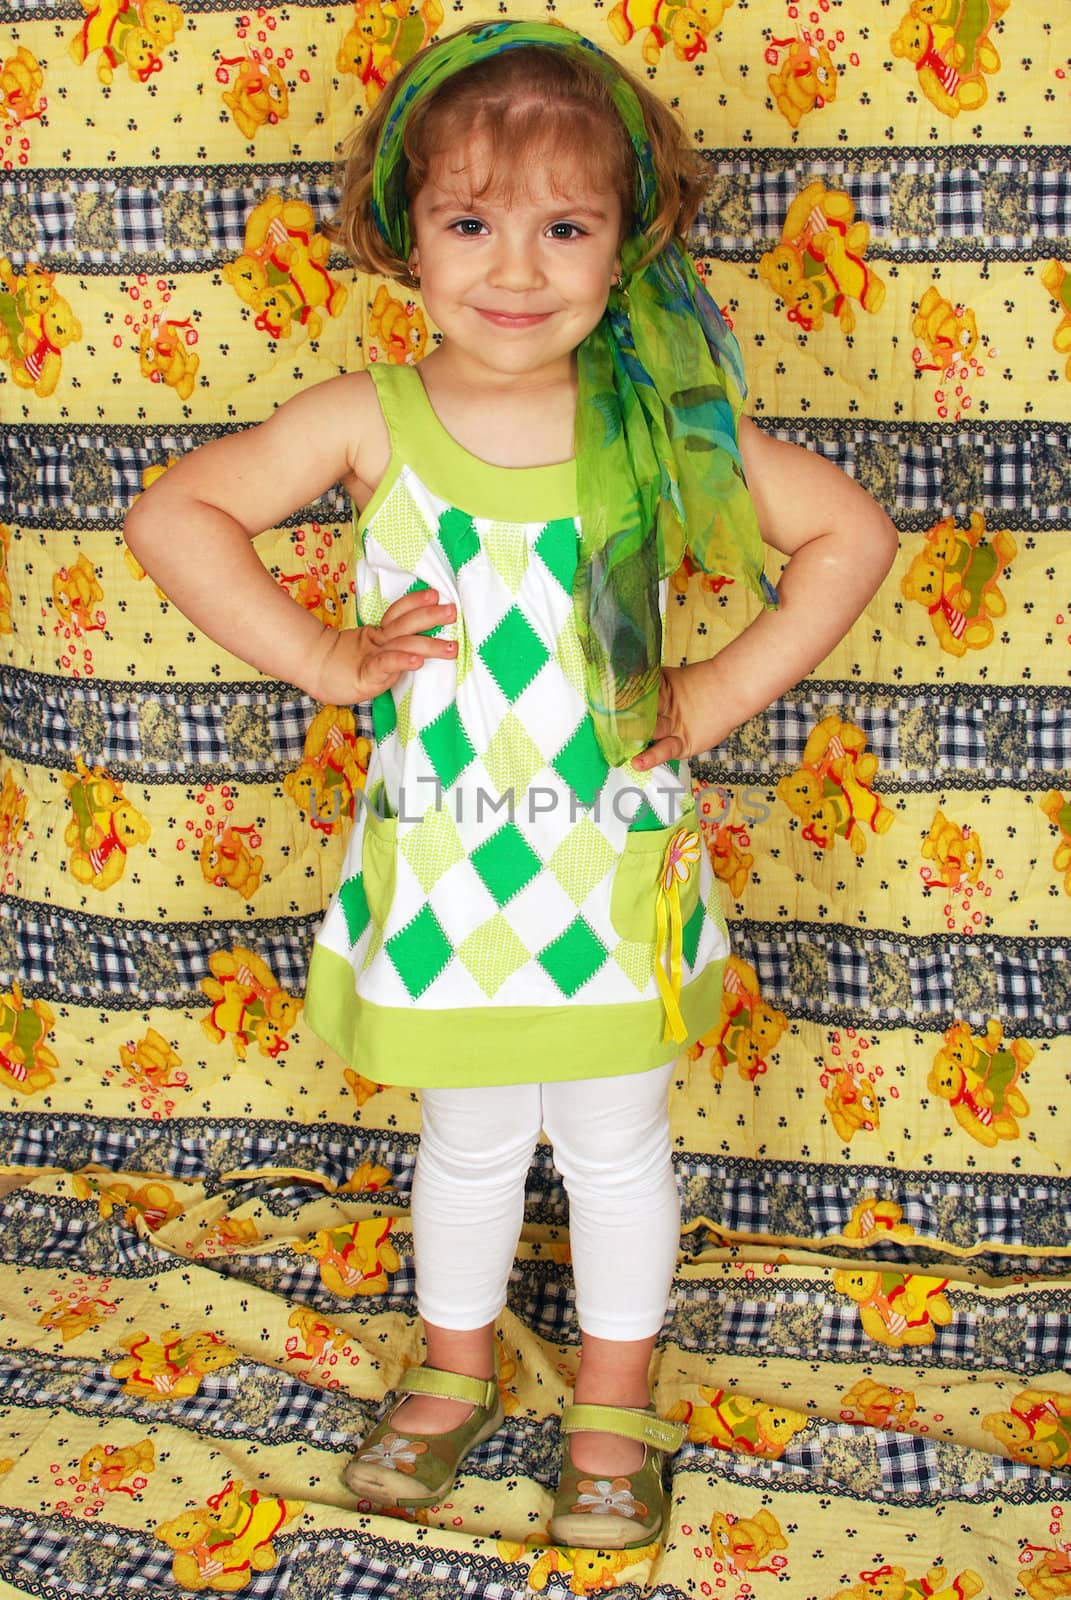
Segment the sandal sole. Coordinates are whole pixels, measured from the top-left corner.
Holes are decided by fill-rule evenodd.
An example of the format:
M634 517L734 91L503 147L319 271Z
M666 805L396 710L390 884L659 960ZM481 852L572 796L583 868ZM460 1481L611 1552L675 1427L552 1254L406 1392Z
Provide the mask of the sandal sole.
M581 1514L556 1518L550 1522L550 1535L554 1544L574 1548L602 1550L623 1550L643 1548L662 1540L662 1523L637 1538L635 1525L630 1525L628 1519Z
M438 1505L453 1488L461 1467L472 1451L496 1433L504 1420L504 1413L500 1404L480 1431L476 1434L458 1463L453 1474L433 1491L416 1496L404 1492L409 1486L402 1475L389 1469L378 1469L375 1463L363 1463L356 1457L342 1471L343 1483L358 1497L382 1508L409 1510L423 1509ZM434 1437L429 1435L413 1435L422 1438Z

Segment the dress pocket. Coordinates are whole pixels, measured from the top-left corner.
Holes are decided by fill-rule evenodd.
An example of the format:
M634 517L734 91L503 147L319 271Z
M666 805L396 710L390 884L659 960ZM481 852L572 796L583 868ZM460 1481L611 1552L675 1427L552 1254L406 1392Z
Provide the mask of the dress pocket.
M394 895L396 879L397 817L387 814L384 786L380 781L367 796L364 811L364 830L362 844L362 877L370 915L374 923L381 928L385 925Z
M657 909L665 873L670 869L670 848L680 835L698 838L698 826L694 813L685 813L680 821L664 828L631 832L627 835L624 851L616 869L611 893L610 916L612 925L621 938L650 945L656 943L658 926ZM682 921L687 922L698 900L700 883L699 863L685 856L687 875L676 874Z

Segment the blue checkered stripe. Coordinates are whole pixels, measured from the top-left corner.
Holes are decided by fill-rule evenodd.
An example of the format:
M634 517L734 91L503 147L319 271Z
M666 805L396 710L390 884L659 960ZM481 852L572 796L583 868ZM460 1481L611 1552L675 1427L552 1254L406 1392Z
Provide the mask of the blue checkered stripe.
M763 996L791 1015L828 1023L862 1015L873 1028L908 1022L941 1033L959 1019L982 1031L989 1016L1000 1014L1009 1029L1064 1032L1071 1023L1071 990L1064 942L1039 939L1028 946L991 937L965 938L954 936L914 939L885 932L864 933L853 928L806 924L788 926L753 923L743 918L732 925L735 953L755 968ZM967 965L977 981L984 983L991 1005L974 1008L955 1003L954 967ZM906 987L891 1001L884 990L888 979L887 955L908 972ZM870 962L882 970L882 1003L871 997Z
M970 471L972 509L1007 514L1011 525L1027 520L1058 525L1071 512L1071 431L1060 425L1035 426L994 424L965 433L946 433L931 425L915 427L905 423L885 432L842 421L814 425L759 419L765 431L821 453L845 471L866 477L859 464L861 452L868 460L876 454L894 463L894 492L880 488L879 497L895 515L926 514L928 527L942 515L964 511L959 502L963 471ZM67 436L13 431L0 440L0 474L8 479L7 513L44 527L50 517L71 514L109 526L142 489L142 472L226 429L200 429L197 435L175 432L146 433L135 442L121 431L80 430ZM347 521L351 512L343 496L333 492L312 508L320 521ZM75 499L81 458L92 458L93 503ZM109 476L109 492L97 495L102 471ZM950 480L956 484L954 503L946 487ZM961 469L949 477L950 459Z
M121 425L102 431L84 427L65 434L56 427L48 431L6 430L0 435L0 480L4 485L4 515L36 527L67 526L73 518L85 533L99 529L111 542L117 523L143 488L143 473L232 430L224 424L206 424L189 431L144 429L135 436ZM353 506L341 490L335 489L295 513L287 522L293 527L312 518L324 524L350 524ZM80 498L80 492L87 492L92 498Z
M10 902L0 912L9 925L6 932L18 959L14 964L28 993L118 1009L156 1005L207 1005L200 981L209 975L208 956L236 944L253 950L264 960L281 986L291 993L302 993L307 970L307 951L320 913L301 919L257 923L215 922L211 944L206 941L204 924L165 924L121 922Z
M175 1119L165 1124L71 1115L53 1116L22 1111L0 1115L0 1166L15 1168L56 1168L72 1172L88 1166L112 1173L150 1171L182 1182L203 1182L209 1195L224 1192L238 1205L235 1173L292 1168L318 1172L326 1183L341 1186L364 1160L389 1167L394 1181L389 1191L378 1192L385 1209L410 1190L415 1156L416 1136L370 1129L363 1132L350 1125L329 1124L308 1126L295 1123ZM321 1194L320 1187L294 1184L281 1189L273 1183L263 1191L276 1215L282 1201L287 1212ZM256 1197L262 1192L254 1178L241 1186L241 1200ZM1 1220L10 1220L18 1206L18 1195L9 1197L0 1213Z
M275 1368L244 1360L205 1376L196 1395L169 1398L165 1405L123 1392L122 1380L110 1376L111 1357L106 1357L104 1366L88 1368L73 1393L66 1382L54 1380L57 1371L53 1357L19 1352L19 1361L28 1363L18 1387L3 1382L4 1372L0 1363L0 1402L46 1407L67 1402L112 1416L142 1421L155 1421L164 1416L178 1428L222 1438L257 1438L276 1446L313 1437L325 1448L343 1449L368 1427L376 1406L339 1391L322 1389ZM274 1406L265 1414L264 1394L274 1395ZM124 1351L116 1344L113 1359L120 1360Z
M222 257L235 257L244 247L246 220L255 206L272 193L298 193L317 219L327 219L336 212L340 190L313 165L303 164L300 170L248 170L239 188L210 172L172 175L163 181L156 172L125 172L103 177L79 178L66 174L55 185L16 174L0 182L0 203L16 204L35 236L33 245L22 235L9 257L18 265L30 257L73 256L86 264L121 265L129 270L131 256L167 256L176 266L213 264ZM86 246L80 237L80 220L86 203L93 209L99 235L110 240L106 246Z
M302 762L306 734L318 707L295 689L283 693L268 681L230 686L193 684L170 687L82 681L76 684L30 673L1 673L0 678L0 721L7 755L28 763L72 771L79 755L88 766L102 765L118 782L128 777L152 784L153 780L206 779L219 775L277 780ZM141 720L148 707L177 730L165 757L157 744L146 750ZM249 746L229 730L254 722L258 741L267 745L266 754L251 755ZM371 718L367 707L357 708L358 732L371 735Z
M1027 249L1050 237L1055 247L1065 230L1071 197L1066 169L1054 164L1037 170L1026 159L972 153L969 167L952 152L905 156L889 152L868 168L830 152L814 151L805 162L776 150L748 151L745 156L705 151L711 172L731 178L747 197L747 225L738 213L729 231L717 207L717 195L701 209L694 236L700 247L715 242L724 249L749 251L779 238L788 209L800 192L816 179L850 196L857 217L866 220L884 252L933 254L935 240L968 241L981 248ZM241 252L249 210L271 193L299 193L319 220L334 215L340 194L327 167L312 162L291 168L249 170L239 187L227 171L125 171L85 178L63 174L63 182L34 184L26 175L13 173L0 182L0 200L16 206L24 225L10 254L16 265L33 256L68 255L89 266L149 255L182 265L213 263ZM108 245L85 245L79 225L87 203L94 209L98 234ZM914 203L910 226L905 208L904 194Z
M940 1493L941 1479L938 1455L933 1442L914 1436L880 1431L875 1437L875 1446L883 1496L914 1497ZM956 1488L959 1492L961 1487L957 1482Z
M784 165L776 152L749 152L751 230L726 239L727 248L746 248L757 239L766 244L779 241L790 205L809 184L819 178L828 189L846 192L855 207L855 216L867 222L884 255L914 253L933 255L936 241L968 240L978 248L1036 249L1038 232L1056 242L1065 230L1071 196L1066 168L1035 169L1027 160L972 154L971 165L940 165L932 157L887 157L881 169L861 169L857 159L848 165L817 150L806 163ZM709 204L699 216L699 236L718 235L717 217ZM915 227L909 227L906 207L915 211ZM733 164L719 160L719 170L739 170Z
M132 1593L179 1594L172 1576L173 1553L161 1542L153 1541L149 1535L112 1528L72 1527L66 1518L37 1518L32 1525L19 1513L0 1515L0 1577L22 1593L60 1600ZM275 1600L291 1591L291 1552L296 1542L284 1532L272 1542L280 1559L267 1572L252 1572L241 1593L250 1600ZM380 1588L333 1589L336 1600L356 1600L385 1593ZM92 1587L63 1575L87 1566L92 1576ZM337 1538L339 1564L345 1561L345 1544Z
M1007 1249L1047 1249L1071 1235L1071 1182L1063 1180L1041 1183L1012 1175L973 1180L969 1175L917 1174L897 1169L832 1172L828 1166L793 1162L757 1164L747 1160L712 1161L684 1154L675 1159L685 1227L702 1220L733 1235L756 1237L802 1236L822 1240L843 1234L859 1201L879 1193L901 1206L902 1220L922 1240L942 1235L943 1225L936 1221L946 1200L954 1197L957 1220L964 1237ZM879 1235L865 1246L868 1257L910 1264L917 1254L917 1240L901 1244ZM706 1245L706 1234L685 1237L685 1249ZM1009 1273L1017 1266L1015 1257L1006 1257L1003 1266Z
M994 785L1052 784L1053 775L1071 767L1071 723L1057 695L1016 688L982 691L977 684L943 686L941 691L909 688L874 699L844 684L813 685L808 683L773 703L763 715L769 756L759 764L744 745L738 758L730 742L714 762L701 757L692 763L694 776L707 781L728 776L764 784L802 763L808 736L833 705L841 718L859 727L880 767L873 786L881 794L935 781L954 785L959 772L983 777ZM918 741L918 712L922 712L933 743Z

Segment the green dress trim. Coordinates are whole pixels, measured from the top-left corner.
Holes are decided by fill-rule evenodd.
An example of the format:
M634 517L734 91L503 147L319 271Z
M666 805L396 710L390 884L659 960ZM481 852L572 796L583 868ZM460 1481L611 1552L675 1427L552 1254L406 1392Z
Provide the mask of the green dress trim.
M427 489L450 505L470 515L494 521L516 522L518 505L524 505L526 521L551 521L578 516L575 460L537 467L508 468L492 464L470 453L451 436L433 408L417 367L378 365L367 368L374 384L391 440L392 456L386 474L356 523L362 532L384 503L403 468L398 449L407 438L420 438L420 478Z
M620 1075L652 1069L675 1059L711 1027L719 1012L725 959L712 962L681 991L680 1004L689 1036L681 1043L663 1041L665 1013L661 999L630 1004L460 1008L430 1011L377 1006L354 992L354 970L348 959L318 944L311 967L303 1021L353 1069L367 1076L369 1061L376 1061L375 1080L401 1086L471 1087L503 1083L566 1081L577 1077L576 1061L586 1055L591 1063L590 1077ZM503 1054L508 1049L508 1078L503 1078Z

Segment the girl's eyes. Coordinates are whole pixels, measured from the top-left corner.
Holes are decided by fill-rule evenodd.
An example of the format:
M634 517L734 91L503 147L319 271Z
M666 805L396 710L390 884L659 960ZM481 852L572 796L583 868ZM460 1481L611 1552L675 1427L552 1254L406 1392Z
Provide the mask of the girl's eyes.
M562 242L585 237L585 230L575 223L564 221L551 224L546 231L548 237ZM469 238L479 237L487 231L486 226L481 220L474 217L459 218L450 224L450 230L462 237Z

